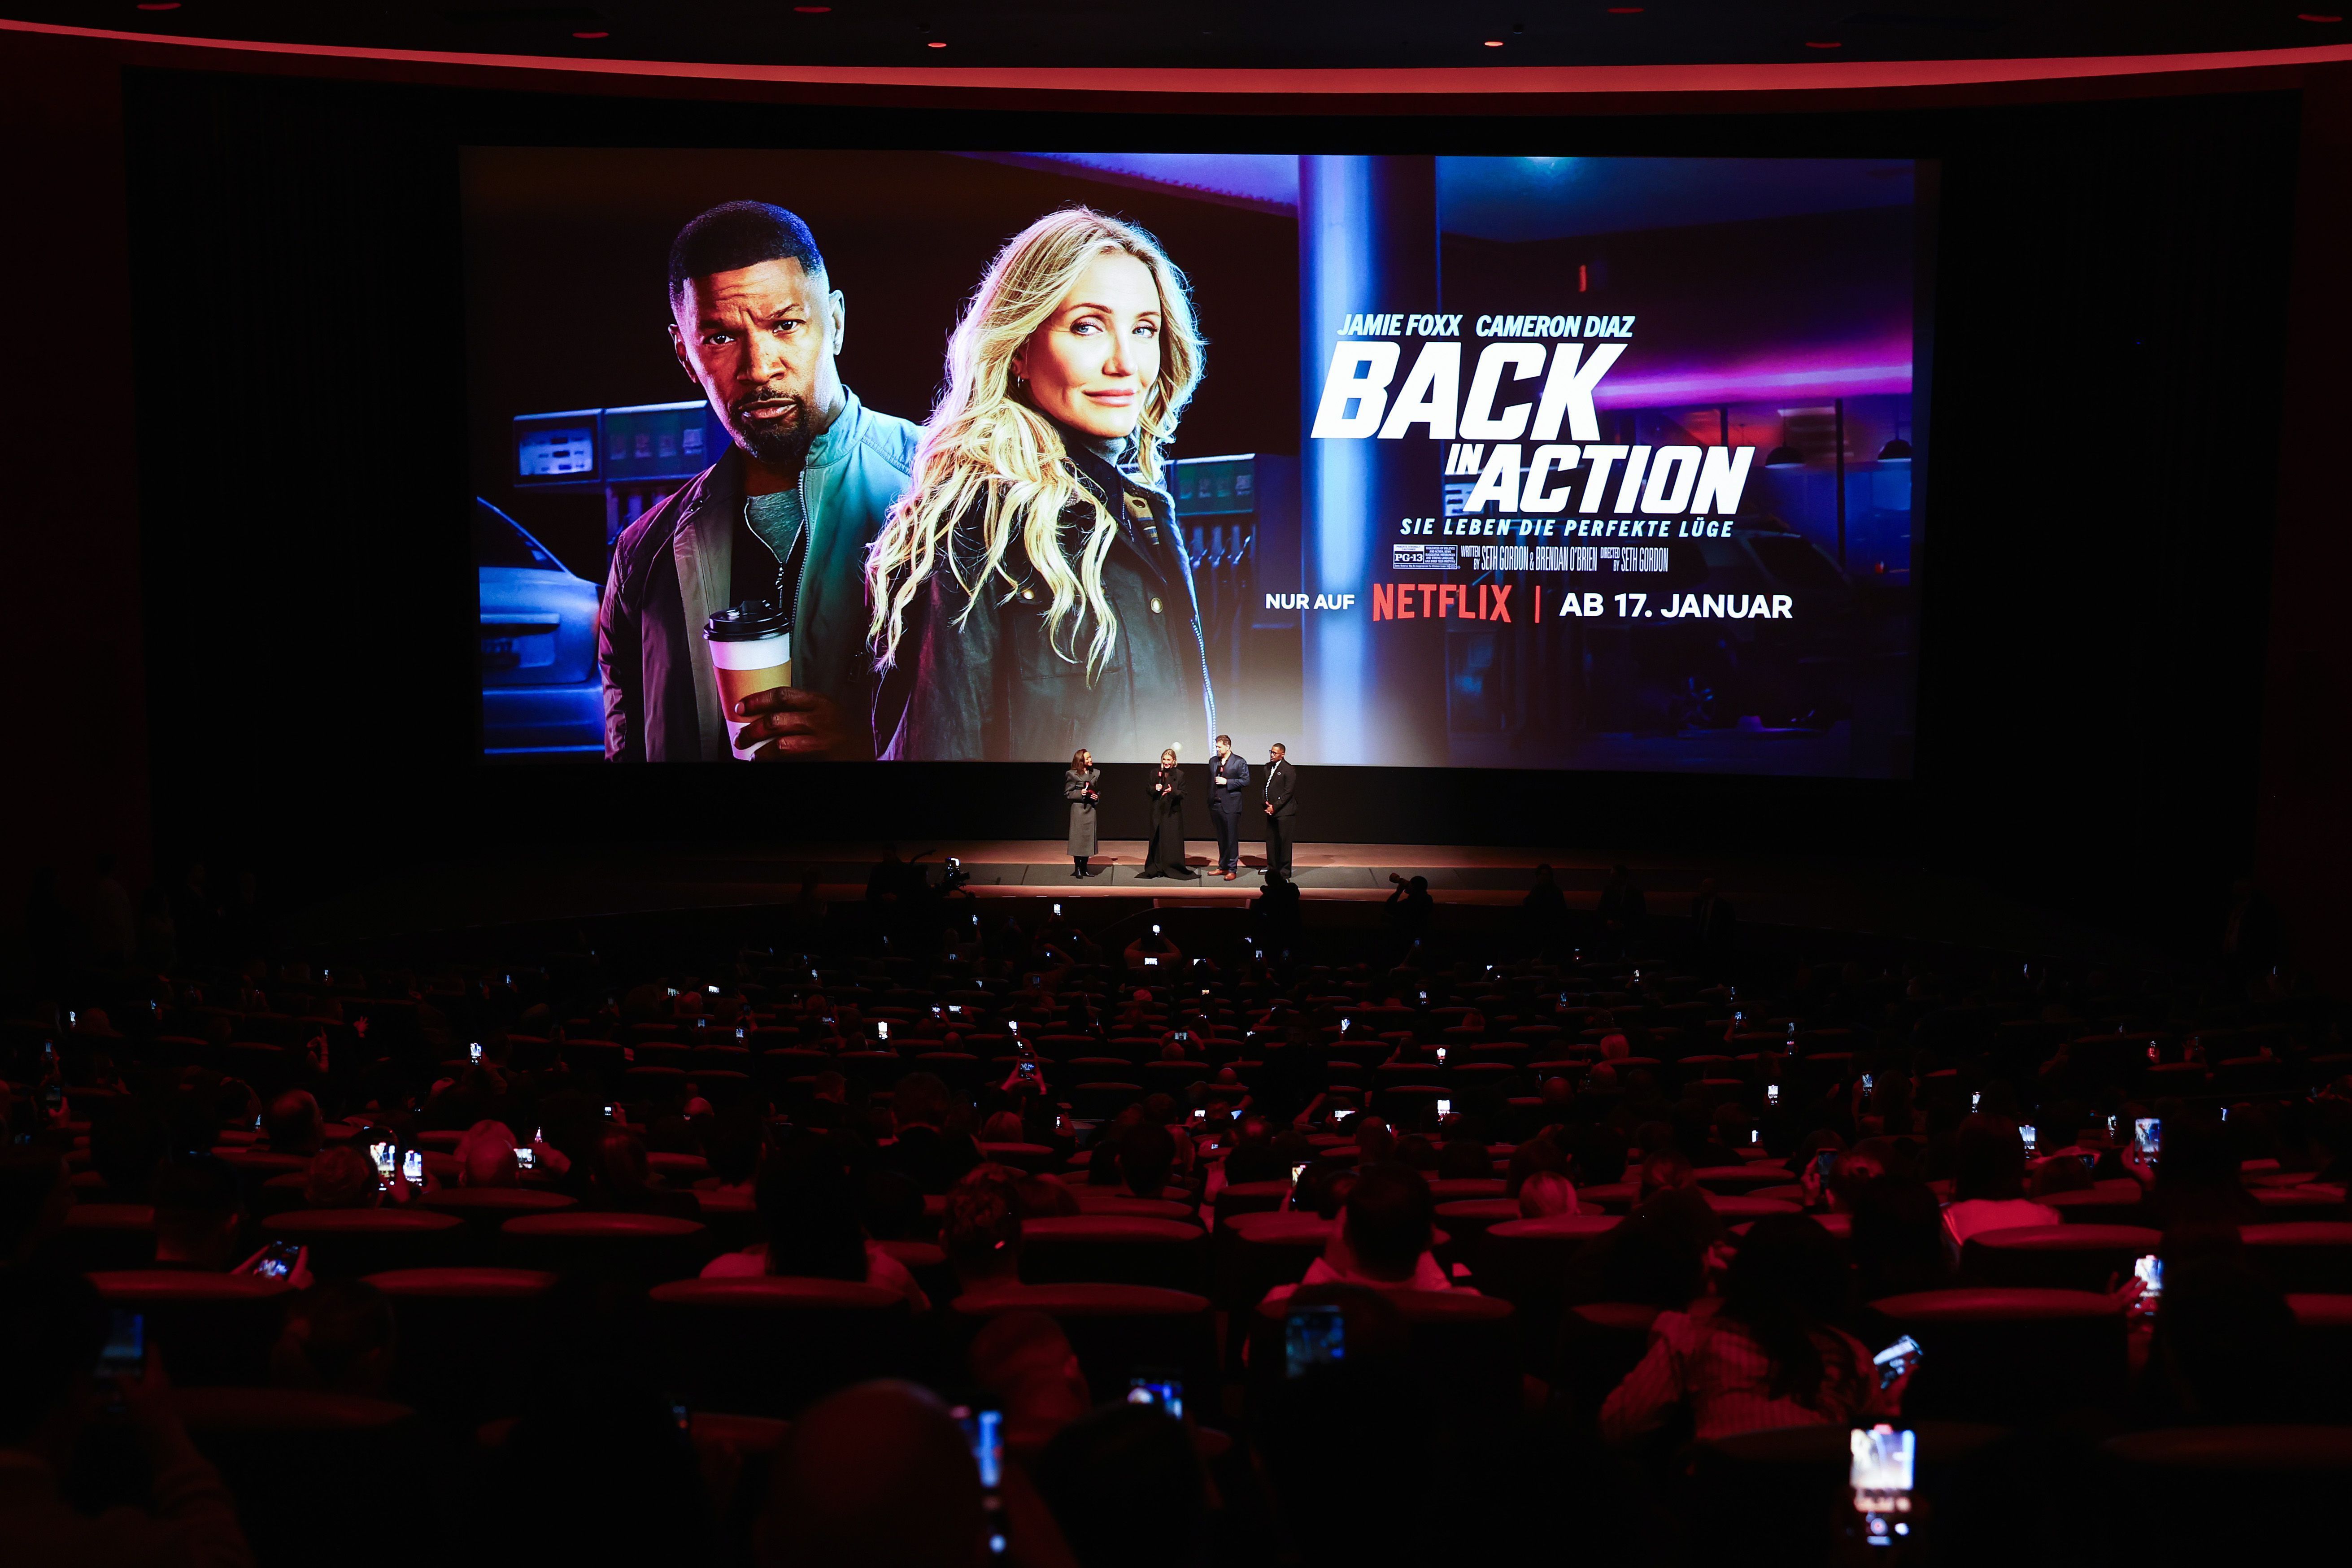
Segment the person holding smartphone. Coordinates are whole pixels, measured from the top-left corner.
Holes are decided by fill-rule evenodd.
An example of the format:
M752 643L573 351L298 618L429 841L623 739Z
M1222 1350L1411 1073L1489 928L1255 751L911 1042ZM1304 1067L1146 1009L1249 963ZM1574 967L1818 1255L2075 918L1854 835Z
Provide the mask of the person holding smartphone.
M162 1360L142 1331L141 1360L125 1369L101 1355L112 1337L114 1319L85 1276L44 1267L24 1266L0 1271L0 1341L16 1364L0 1436L0 1553L15 1568L114 1568L140 1563L229 1568L253 1561L232 1498L215 1468L197 1450L174 1410ZM66 1500L83 1479L77 1472L87 1430L107 1408L115 1410L149 1470L148 1501L92 1517Z
M1899 1415L1904 1379L1883 1388L1869 1348L1834 1324L1846 1304L1847 1265L1840 1244L1810 1215L1782 1215L1758 1219L1742 1238L1724 1277L1721 1308L1710 1317L1663 1311L1654 1323L1648 1352L1603 1403L1600 1416L1601 1434L1612 1446L1629 1447L1664 1427L1678 1413L1687 1413L1696 1437L1704 1442L1775 1427L1865 1424Z
M1944 1211L1944 1227L1950 1256L1957 1263L1968 1237L1996 1229L2060 1225L2063 1216L2053 1207L2031 1201L2024 1195L2025 1148L2017 1124L1998 1117L1979 1113L1965 1120L1958 1130L1955 1147L1954 1200Z

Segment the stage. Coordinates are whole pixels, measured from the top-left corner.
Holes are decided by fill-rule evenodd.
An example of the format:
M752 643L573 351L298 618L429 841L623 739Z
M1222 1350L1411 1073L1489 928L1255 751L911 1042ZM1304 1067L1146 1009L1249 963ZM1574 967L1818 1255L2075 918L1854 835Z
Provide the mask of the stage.
M1378 924L1377 906L1394 890L1388 876L1424 876L1444 921L1502 920L1525 896L1538 863L1549 863L1570 910L1591 911L1615 862L1627 864L1653 920L1680 920L1703 880L1712 876L1745 926L1863 932L1900 940L2136 963L2150 956L2111 933L2025 902L1981 879L1885 858L1604 853L1565 847L1312 842L1297 845L1293 867L1309 923ZM883 846L870 843L583 847L520 852L404 868L294 910L289 934L326 942L729 910L790 910L806 899L823 905L861 900ZM1105 839L1093 861L1105 874L1077 881L1061 839L900 840L901 855L927 868L934 883L947 857L959 858L975 900L1108 900L1140 907L1243 910L1264 888L1262 844L1245 841L1244 870L1231 883L1207 874L1215 842L1187 845L1197 881L1141 879L1145 841Z
M1316 843L1297 846L1291 875L1306 900L1385 900L1394 889L1389 877L1426 877L1433 898L1450 903L1517 903L1533 883L1535 865L1550 862L1564 895L1591 904L1608 873L1605 867L1569 860L1564 852L1458 846ZM1255 897L1265 882L1262 845L1245 840L1239 876L1229 883L1214 872L1216 844L1188 844L1188 868L1200 880L1147 879L1141 875L1148 858L1147 841L1105 839L1088 864L1096 874L1079 881L1062 841L1039 839L901 845L901 852L936 868L950 855L958 858L976 896L1136 897L1246 900ZM808 865L826 886L848 879L861 890L873 858L850 863L851 877L836 878L843 867L824 851L811 849ZM1696 889L1698 873L1666 872L1658 886L1686 900Z

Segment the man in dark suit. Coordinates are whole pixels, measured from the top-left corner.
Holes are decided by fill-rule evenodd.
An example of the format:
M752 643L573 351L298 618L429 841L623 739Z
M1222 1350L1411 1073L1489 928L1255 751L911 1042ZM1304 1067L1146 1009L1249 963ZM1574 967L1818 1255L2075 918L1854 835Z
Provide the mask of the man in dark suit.
M1264 791L1264 810L1265 816L1266 877L1288 879L1292 872L1292 855L1297 804L1295 769L1286 762L1286 748L1279 742L1271 746Z
M1245 762L1234 753L1231 736L1221 734L1215 737L1216 754L1211 763L1210 807L1220 847L1219 870L1225 880L1236 879L1239 863L1238 826L1244 802L1244 792L1251 782L1250 772Z

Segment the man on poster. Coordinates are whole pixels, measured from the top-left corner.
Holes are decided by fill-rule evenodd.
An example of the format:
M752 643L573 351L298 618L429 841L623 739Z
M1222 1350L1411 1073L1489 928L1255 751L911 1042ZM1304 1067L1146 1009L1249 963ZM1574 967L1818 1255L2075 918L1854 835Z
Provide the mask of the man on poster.
M1286 746L1277 742L1271 746L1264 791L1266 857L1265 875L1268 880L1287 879L1292 874L1292 854L1297 805L1296 771L1286 761Z
M730 755L730 721L740 724L733 747L759 760L872 757L870 665L865 657L864 553L907 486L919 432L909 422L867 410L840 381L835 361L845 337L845 303L804 222L789 211L761 202L731 202L704 212L678 232L667 266L673 352L731 438L719 460L625 529L616 542L598 623L598 652L604 698L607 761L722 760ZM727 710L702 633L711 616L753 600L780 609L789 626L791 684L747 694Z

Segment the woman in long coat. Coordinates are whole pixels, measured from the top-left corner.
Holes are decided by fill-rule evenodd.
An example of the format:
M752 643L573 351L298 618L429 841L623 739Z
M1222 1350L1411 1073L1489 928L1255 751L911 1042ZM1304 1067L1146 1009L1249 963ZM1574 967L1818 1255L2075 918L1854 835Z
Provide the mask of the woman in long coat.
M1091 876L1087 861L1097 851L1097 813L1100 771L1095 767L1090 752L1081 748L1074 756L1071 767L1066 773L1064 794L1070 804L1067 848L1075 862L1074 879L1082 879Z
M1164 749L1152 784L1150 846L1147 864L1139 877L1198 879L1186 867L1185 838L1182 816L1183 773L1174 748Z

